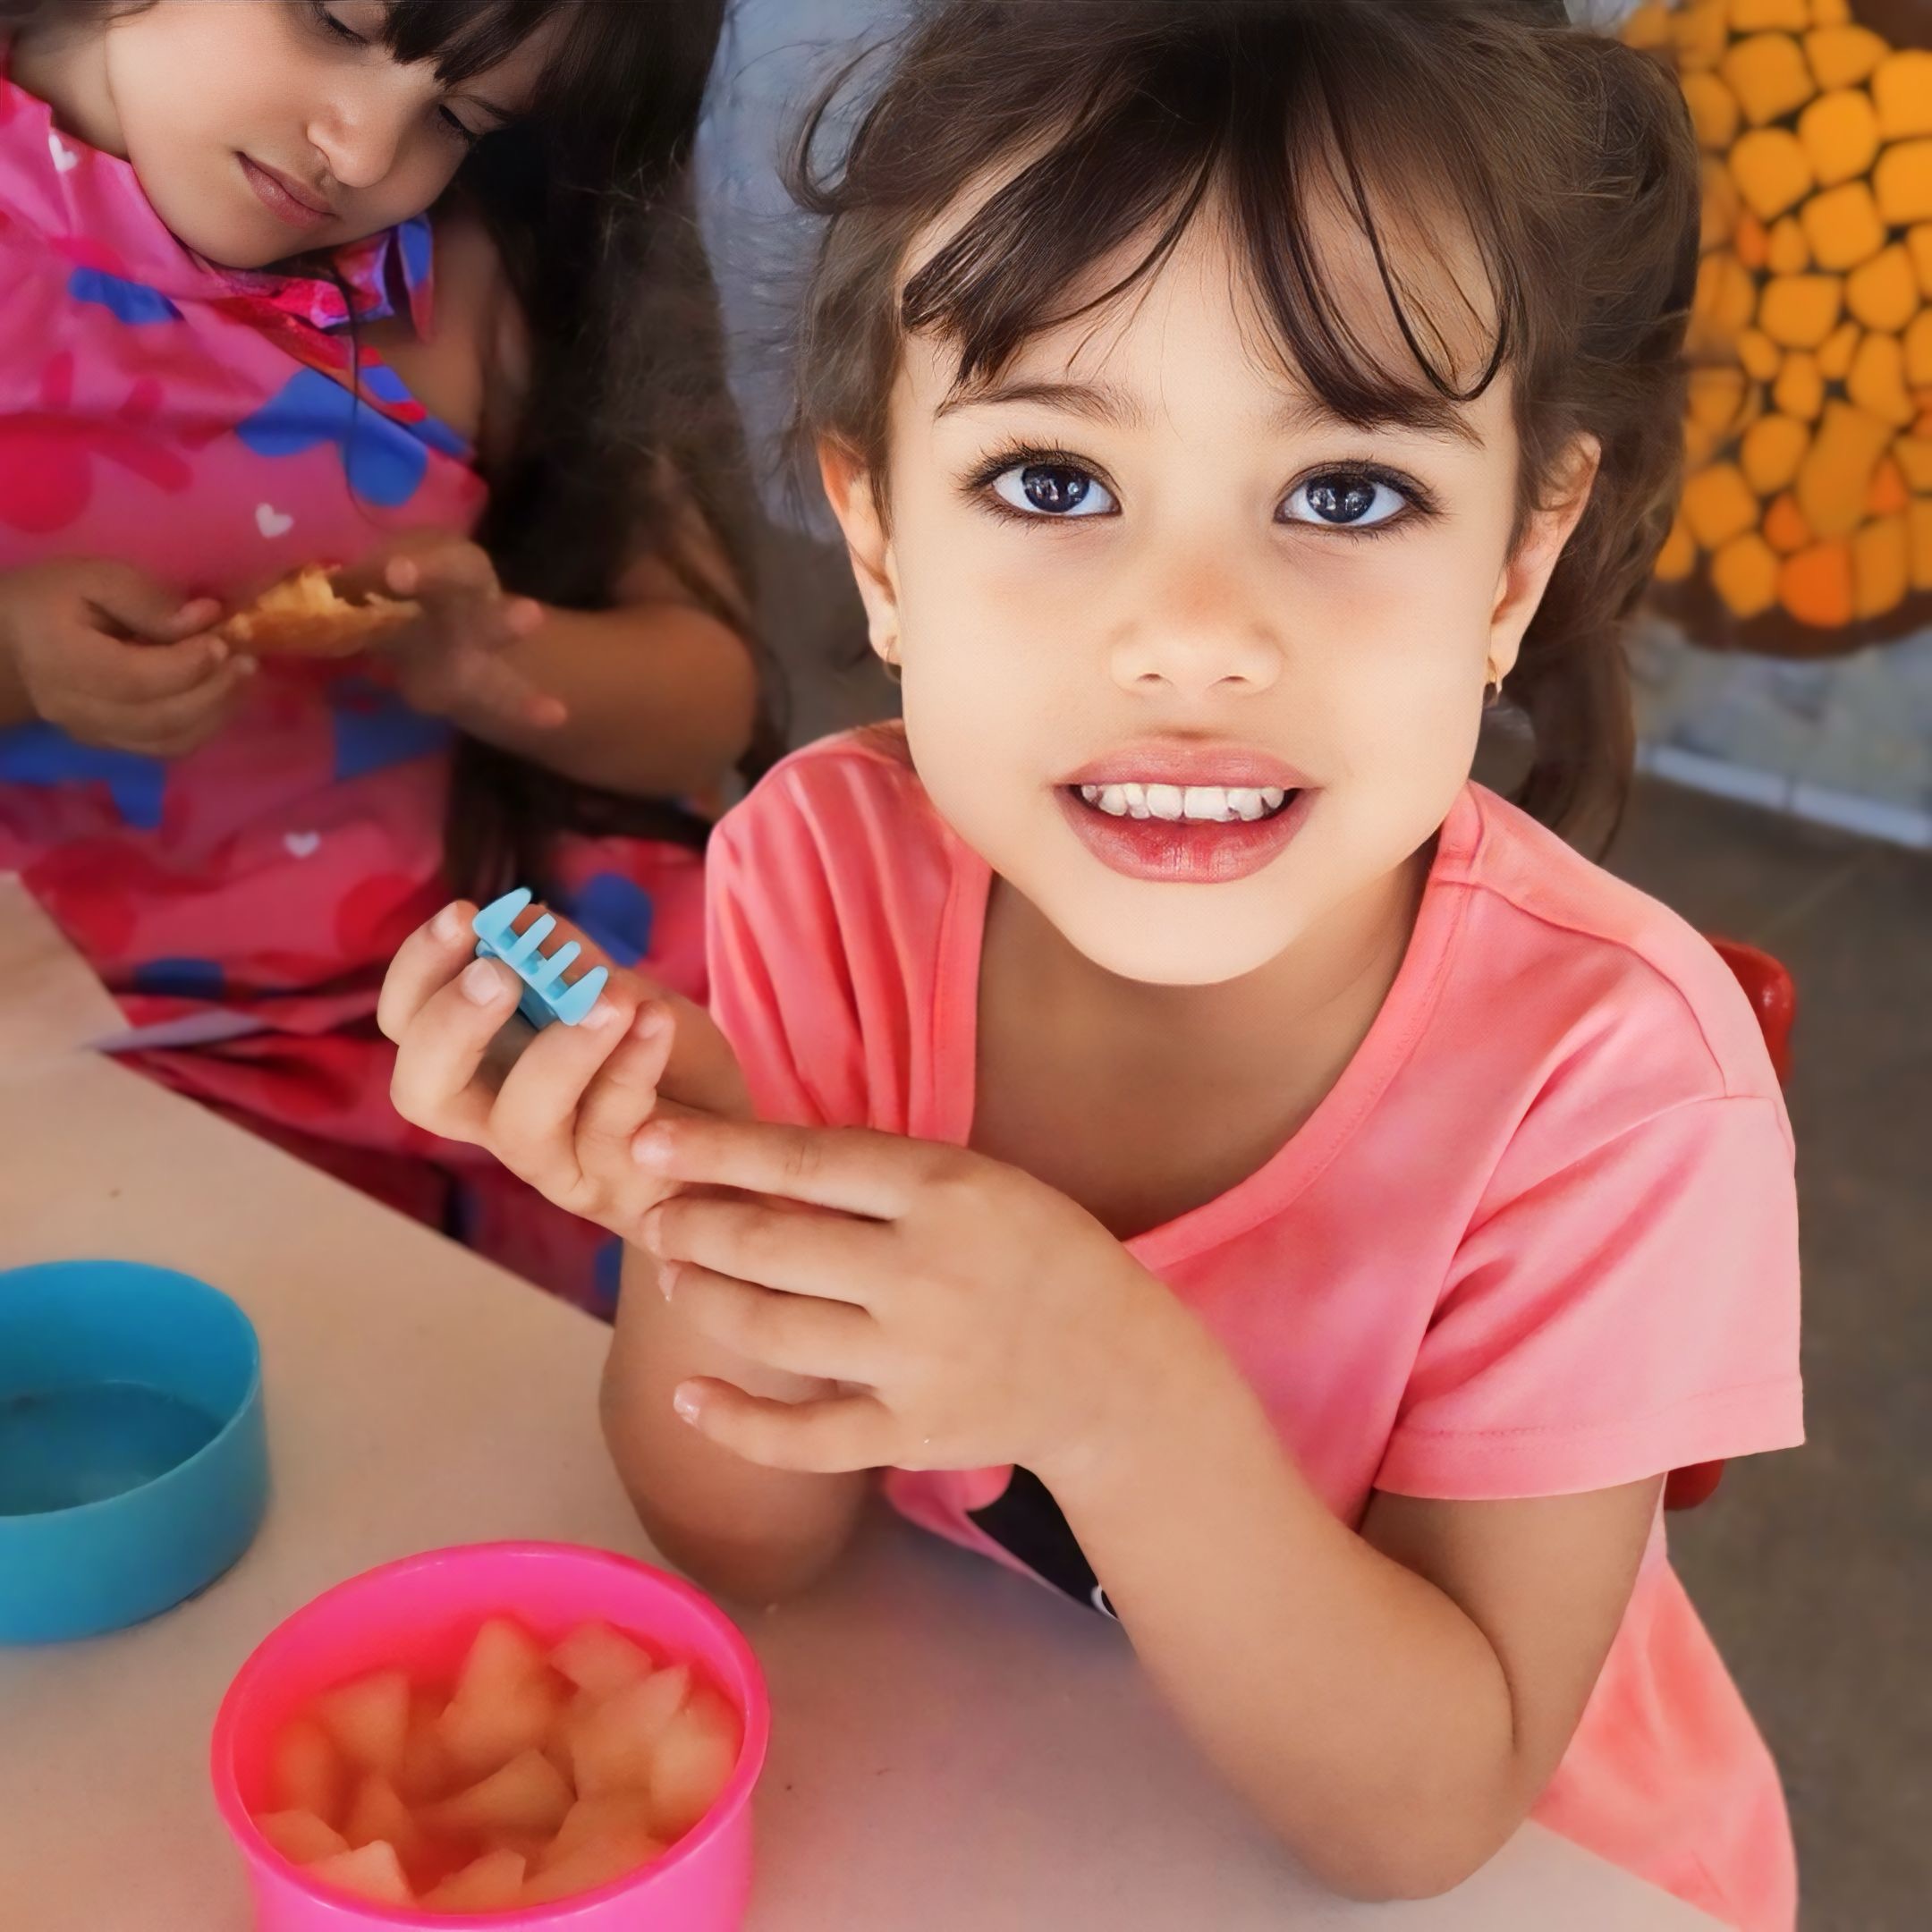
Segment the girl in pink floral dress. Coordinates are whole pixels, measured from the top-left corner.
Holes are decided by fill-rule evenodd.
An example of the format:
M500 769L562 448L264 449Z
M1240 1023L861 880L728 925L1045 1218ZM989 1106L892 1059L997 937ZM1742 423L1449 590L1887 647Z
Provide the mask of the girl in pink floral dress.
M397 1120L388 1100L391 1051L370 1023L383 963L456 880L482 895L521 877L560 898L613 951L699 995L702 815L668 801L712 794L751 741L756 685L736 568L735 438L719 375L715 313L686 208L685 163L722 12L721 0L577 6L526 0L157 0L147 5L0 0L0 869L17 870L123 1004L144 1070L563 1292L594 1304L615 1274L585 1230ZM215 634L221 617L296 566L318 562L424 605L424 617L361 659L250 661Z

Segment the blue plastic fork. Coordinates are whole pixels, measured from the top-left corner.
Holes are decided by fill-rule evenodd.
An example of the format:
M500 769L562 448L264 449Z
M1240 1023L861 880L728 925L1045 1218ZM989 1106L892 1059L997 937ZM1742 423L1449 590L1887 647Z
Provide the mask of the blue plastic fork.
M533 894L528 888L516 888L479 911L472 921L479 957L495 957L513 969L523 984L517 1012L533 1027L539 1030L555 1021L572 1026L580 1022L591 1010L608 979L607 969L597 966L567 986L562 977L582 952L576 941L567 942L547 956L538 949L556 926L554 916L543 912L521 934L512 922L531 905Z

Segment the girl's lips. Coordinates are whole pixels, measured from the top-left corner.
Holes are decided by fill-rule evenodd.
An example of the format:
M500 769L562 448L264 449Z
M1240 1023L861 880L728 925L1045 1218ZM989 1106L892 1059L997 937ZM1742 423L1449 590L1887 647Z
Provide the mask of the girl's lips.
M293 228L312 229L330 218L331 210L312 201L288 179L242 154L240 158L242 172L257 196L269 210Z
M1100 862L1125 877L1163 883L1217 884L1245 878L1264 869L1287 846L1305 822L1317 792L1308 787L1294 788L1281 809L1267 818L1221 822L1115 817L1083 801L1078 784L1106 782L1089 777L1057 788L1055 793L1073 832ZM1227 771L1225 759L1216 769ZM1272 776L1258 783L1275 784Z

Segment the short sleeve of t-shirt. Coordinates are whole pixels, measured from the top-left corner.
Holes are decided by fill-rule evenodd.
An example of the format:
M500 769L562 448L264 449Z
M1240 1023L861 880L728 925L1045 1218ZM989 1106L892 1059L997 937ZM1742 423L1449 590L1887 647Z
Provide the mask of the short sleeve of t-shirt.
M789 1124L909 1131L909 1100L933 1025L930 953L953 884L945 851L908 767L855 735L813 747L780 764L719 826L708 852L707 937L712 1014L737 1053L759 1117Z
M1386 1491L1450 1500L1578 1493L1801 1441L1796 1216L1791 1144L1778 1102L1762 1094L1722 1094L1679 1103L1576 1146L1573 1121L1525 1121L1463 1242L1423 1340L1376 1484Z

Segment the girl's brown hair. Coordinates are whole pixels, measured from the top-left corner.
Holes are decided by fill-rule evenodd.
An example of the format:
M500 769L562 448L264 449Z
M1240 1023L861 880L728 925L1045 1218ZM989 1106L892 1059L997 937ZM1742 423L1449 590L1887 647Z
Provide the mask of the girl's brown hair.
M1226 217L1253 286L1293 372L1343 421L1436 419L1508 371L1522 457L1518 519L1549 491L1579 434L1601 445L1601 465L1588 507L1555 571L1508 688L1535 737L1520 803L1572 837L1607 838L1627 792L1633 741L1621 634L1666 532L1680 476L1683 334L1697 265L1698 155L1685 110L1669 75L1643 55L1563 23L1560 7L1518 0L947 0L916 24L832 165L818 157L868 63L854 62L819 101L800 136L791 174L794 196L825 220L800 340L796 445L832 437L883 478L889 396L905 335L926 330L955 345L962 386L995 376L1033 334L1108 303L1155 274L1205 205ZM1309 239L1316 198L1335 198L1370 246L1408 353L1396 369L1370 354ZM1431 316L1390 237L1436 237L1438 280L1455 289L1453 251L1472 249L1488 288L1456 316ZM1000 184L907 280L908 246L972 186ZM1460 381L1445 349L1475 316L1489 329L1486 365ZM1144 237L1138 265L1089 300L1072 292L1094 267Z

